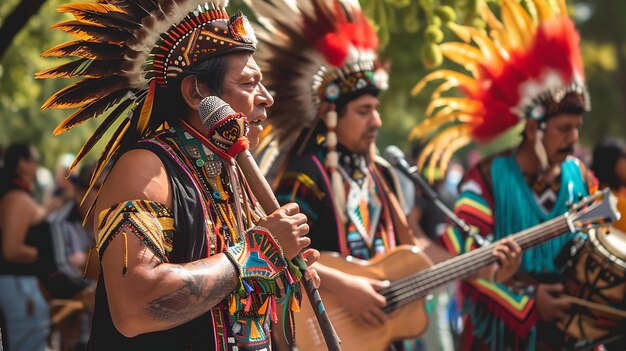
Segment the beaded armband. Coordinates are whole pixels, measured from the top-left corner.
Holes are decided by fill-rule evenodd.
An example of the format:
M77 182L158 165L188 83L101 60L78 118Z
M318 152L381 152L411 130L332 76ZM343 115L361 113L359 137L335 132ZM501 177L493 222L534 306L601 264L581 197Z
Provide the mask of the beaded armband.
M301 296L299 283L303 275L296 266L285 258L282 248L278 242L266 228L256 226L244 232L241 242L227 249L224 253L238 270L240 283L230 297L229 306L230 313L234 315L242 311L248 312L256 300L264 301L257 312L270 314L272 320L276 322L276 297L285 300L285 305L289 311L299 311ZM284 295L280 292L284 289Z
M101 212L99 216L98 236L96 246L98 253L101 259L109 243L119 234L123 235L124 243L123 274L127 274L128 262L127 234L133 234L143 243L163 262L168 262L168 256L172 249L172 242L175 231L174 226L174 218L172 212L164 205L154 202L142 200L134 200L121 203Z

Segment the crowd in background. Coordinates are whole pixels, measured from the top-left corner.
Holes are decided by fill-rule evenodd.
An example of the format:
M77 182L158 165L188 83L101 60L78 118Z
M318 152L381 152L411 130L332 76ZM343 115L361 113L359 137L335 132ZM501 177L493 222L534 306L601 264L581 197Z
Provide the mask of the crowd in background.
M55 169L51 171L42 166L39 152L33 145L25 143L13 143L2 151L0 194L0 248L0 313L3 345L5 350L83 350L88 338L90 323L90 313L93 303L94 283L98 273L98 261L89 263L89 254L95 242L91 227L92 217L88 217L83 224L86 212L94 197L95 191L88 192L91 175L94 165L87 163L72 173L68 172L74 156L69 154L60 155Z
M98 262L89 262L89 255L94 243L91 225L94 217L89 217L83 227L83 220L101 182L97 181L87 196L90 178L94 165L89 163L69 173L73 155L65 154L59 156L55 169L51 171L42 166L38 150L32 144L14 143L0 150L1 181L0 186L0 263L0 309L2 340L5 350L83 350L88 337L94 285L98 272ZM455 286L451 285L429 297L426 303L430 321L427 331L419 338L406 344L408 350L454 350L458 334L463 327L460 317L459 302L455 295ZM604 139L590 152L581 149L578 153L594 172L602 187L608 186L619 199L620 211L626 212L626 149L621 139ZM403 182L408 218L417 222L428 237L437 241L448 219L409 182ZM463 176L464 170L470 168L477 158L470 153L464 162L453 162L445 175L437 175L433 188L448 207L453 208L458 186ZM626 218L622 218L614 227L626 232Z

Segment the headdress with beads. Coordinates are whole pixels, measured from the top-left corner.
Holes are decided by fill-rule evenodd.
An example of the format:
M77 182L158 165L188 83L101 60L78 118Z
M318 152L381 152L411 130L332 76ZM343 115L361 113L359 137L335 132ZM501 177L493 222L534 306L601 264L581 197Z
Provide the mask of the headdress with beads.
M330 169L335 199L340 202L344 191L340 174L336 170L338 165L337 142L335 131L337 123L337 111L348 102L365 93L377 94L387 86L387 73L377 63L378 38L357 0L279 0L261 1L246 0L261 25L256 28L259 40L259 51L255 57L264 75L264 83L275 96L275 102L269 111L268 126L260 144L265 145L271 140L279 144L278 148L284 150L289 148L296 139L303 140L300 136L305 132L311 132L319 121L320 105L327 102L326 125L328 132L326 138L327 153L326 166Z
M414 95L420 92L427 83L438 80L443 81L433 92L431 101L426 110L426 119L411 132L410 138L427 140L427 145L417 162L421 166L429 157L429 167L444 171L449 160L457 150L473 141L483 143L491 141L522 121L532 118L544 123L548 118L561 113L581 113L589 110L589 101L579 49L579 36L567 14L564 0L560 0L558 11L553 11L546 0L527 1L528 11L515 0L502 0L500 22L484 2L480 2L480 13L487 26L486 30L456 25L450 26L464 42L447 42L439 45L446 58L464 67L470 74L444 69L433 71L421 80L413 90ZM540 128L535 149L544 169L547 165L547 158L542 142L542 128ZM460 90L462 97L441 96L453 88Z
M76 57L74 61L39 72L36 78L66 78L79 77L83 79L53 94L43 105L43 109L80 107L77 111L57 126L53 134L60 134L91 118L106 115L96 130L77 154L73 167L85 156L120 116L125 115L101 156L92 179L96 179L104 166L118 151L124 136L132 133L142 136L161 127L152 120L152 108L156 90L167 87L176 77L198 62L234 51L255 51L257 42L254 33L245 16L239 13L231 17L226 13L227 0L132 0L100 0L96 3L79 2L59 6L58 11L72 14L75 19L59 23L53 26L73 35L76 40L55 46L42 54L46 57Z

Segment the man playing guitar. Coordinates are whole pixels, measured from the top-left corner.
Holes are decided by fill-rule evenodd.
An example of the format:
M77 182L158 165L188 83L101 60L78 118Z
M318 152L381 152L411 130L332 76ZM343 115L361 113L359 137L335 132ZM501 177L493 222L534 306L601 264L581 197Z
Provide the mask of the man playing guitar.
M465 175L455 207L456 214L470 225L478 235L465 235L455 228L449 228L443 238L447 247L453 254L461 254L479 247L481 238L494 241L562 215L568 210L568 206L596 188L594 180L581 161L572 155L578 141L583 113L590 108L578 45L578 36L564 6L558 11L550 9L543 1L535 1L533 7L541 10L541 18L535 19L515 1L505 0L502 5L503 17L509 15L526 24L523 28L510 25L509 21L499 22L486 5L480 10L489 27L489 36L480 34L473 28L467 28L478 49L493 45L502 38L523 35L523 40L497 52L489 59L481 53L475 57L462 57L464 67L472 68L469 75L454 74L441 70L429 74L419 85L420 89L434 77L457 81L463 96L454 106L445 102L446 97L436 97L430 105L443 106L452 114L465 114L467 124L454 125L435 122L418 131L424 135L434 132L439 135L450 135L451 127L461 131L457 139L438 137L430 139L430 150L439 150L438 155L452 153L472 140L489 141L505 133L521 121L525 122L521 141L513 150L483 160ZM514 280L503 278L499 269L493 272L494 281L476 280L463 283L461 289L465 299L465 327L461 345L463 350L514 350L559 349L564 346L556 328L556 321L565 317L570 304L560 296L564 287L558 283L558 269L554 260L575 234L569 233L530 249L524 253L520 271ZM447 43L441 46L449 59L454 48L465 47L466 43ZM432 161L445 168L445 159Z
M378 130L382 125L379 109L378 93L386 86L386 72L374 61L377 39L376 35L356 2L337 1L332 9L325 1L296 1L298 11L289 16L283 11L292 11L282 0L277 0L267 7L248 2L253 10L273 25L260 28L260 65L264 73L264 82L275 97L275 106L269 115L270 131L278 140L288 158L274 163L279 165L276 195L280 203L295 201L310 220L311 247L365 260L381 257L401 244L417 245L437 262L450 256L423 235L415 236L409 225L394 193L393 171L373 154ZM385 297L379 291L389 285L389 281L351 274L336 268L319 264L316 268L323 282L320 288L322 297L336 296L347 317L368 328L383 326L388 319ZM513 241L505 241L495 252L501 262L500 279L510 277L518 268L520 248ZM302 28L294 30L293 23L285 24L286 18L301 18ZM341 316L329 310L332 323L340 323ZM264 42L264 38L289 38L279 42ZM345 340L347 336L338 331L339 338ZM299 348L312 346L297 344ZM343 42L337 38L349 38ZM490 267L484 274L489 275Z

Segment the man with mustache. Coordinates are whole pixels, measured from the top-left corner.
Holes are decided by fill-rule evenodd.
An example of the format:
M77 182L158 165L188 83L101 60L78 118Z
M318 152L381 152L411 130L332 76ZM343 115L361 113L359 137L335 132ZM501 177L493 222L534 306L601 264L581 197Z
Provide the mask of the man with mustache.
M270 214L265 214L256 201L235 160L238 153L257 143L267 108L273 104L273 99L262 83L262 74L253 57L257 42L252 28L242 12L229 16L226 11L227 0L163 0L156 1L110 0L96 3L74 3L60 6L60 11L71 13L76 19L56 26L82 38L47 50L49 56L79 56L78 60L38 73L39 78L81 76L85 79L53 95L43 108L82 106L56 129L61 132L114 106L76 158L78 162L115 120L120 121L97 165L91 185L110 159L113 165L93 206L95 239L101 271L98 282L88 350L271 350L270 329L279 312L277 305L283 300L288 311L299 301L300 272L290 261L309 245L307 219L295 203L287 204ZM199 105L207 96L218 96L238 112L209 124L199 110ZM304 255L311 264L317 255L314 251L305 251Z
M440 155L450 155L473 140L486 143L508 132L509 139L514 126L523 123L522 141L513 149L483 160L467 172L460 186L454 212L475 230L469 235L450 227L442 239L452 253L461 254L483 245L483 241L498 240L561 215L568 210L568 206L597 188L595 179L580 160L572 155L578 141L584 113L589 110L589 100L578 46L579 38L565 8L555 9L543 7L541 16L535 19L513 0L505 0L502 5L503 13L527 25L522 28L499 22L486 5L480 12L488 25L487 35L480 36L474 28L469 28L478 55L459 58L470 74L462 74L441 69L429 74L419 86L440 78L460 90L462 98L451 98L444 95L435 96L431 104L442 108L435 119L427 120L415 130L423 136L433 135L426 150L434 150L432 162L444 168L446 160L441 160ZM563 344L564 337L556 328L557 321L565 317L570 304L560 296L564 287L559 282L559 271L555 259L575 234L568 233L529 249L524 254L519 273L512 279L500 279L500 271L495 269L491 280L474 280L462 284L461 291L465 299L463 311L465 324L461 344L463 350L523 350L572 348ZM499 47L500 39L518 36L522 41L514 43L488 57L488 47ZM446 43L448 58L459 59L449 52L466 44ZM537 1L537 8L546 4ZM462 122L446 124L451 120Z

